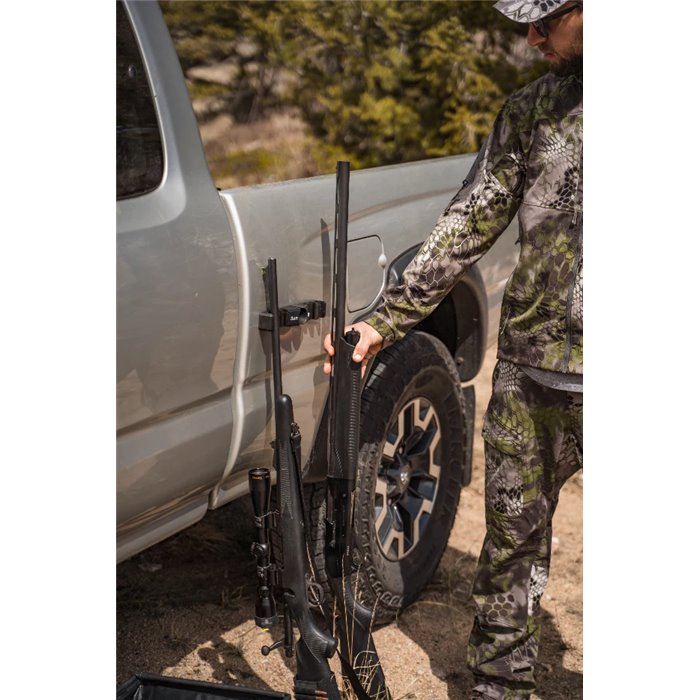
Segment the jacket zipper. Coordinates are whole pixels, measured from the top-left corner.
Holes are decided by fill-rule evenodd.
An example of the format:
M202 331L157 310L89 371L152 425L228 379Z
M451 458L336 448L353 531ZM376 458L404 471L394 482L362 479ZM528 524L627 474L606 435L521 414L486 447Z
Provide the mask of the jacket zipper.
M567 297L566 320L566 340L563 361L564 366L563 371L568 373L568 368L572 343L572 312L574 288L582 255L582 226L578 230L577 245L577 251L573 267L573 278L569 288ZM578 222L579 209L576 209L570 227L575 227Z

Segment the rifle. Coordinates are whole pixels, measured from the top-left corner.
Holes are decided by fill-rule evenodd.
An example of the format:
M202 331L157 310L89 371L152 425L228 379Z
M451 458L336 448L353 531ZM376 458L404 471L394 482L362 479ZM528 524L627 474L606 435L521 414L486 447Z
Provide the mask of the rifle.
M341 650L339 654L344 675L350 682L359 699L368 696L373 700L391 700L391 695L385 684L385 679L371 633L373 611L358 601L353 590L353 581L359 575L353 564L353 529L354 493L358 460L360 415L361 366L352 360L352 353L360 337L354 329L345 334L345 320L347 273L347 238L349 187L349 162L339 161L337 165L334 274L333 279L333 316L332 341L335 352L332 361L330 388L328 466L327 479L326 568L336 601L336 616ZM364 692L358 687L357 670L364 681Z
M276 622L276 609L273 590L279 584L284 604L284 638L262 649L263 656L283 645L287 658L296 653L296 673L294 681L294 696L296 700L340 700L340 694L328 661L336 651L337 641L317 623L310 608L308 593L311 581L307 567L307 554L300 477L300 455L301 435L293 416L292 398L283 393L279 328L281 318L292 319L289 326L304 322L296 312L283 314L278 303L276 260L270 257L266 270L266 283L270 310L260 318L260 327L272 332L272 359L275 426L274 458L279 494L279 529L282 541L282 565L275 564L271 555L270 538L270 502L271 482L269 469L261 468L249 470L249 484L254 510L257 541L253 543L252 550L257 562L258 590L255 619L257 625L266 629ZM300 636L295 645L293 623L298 627Z

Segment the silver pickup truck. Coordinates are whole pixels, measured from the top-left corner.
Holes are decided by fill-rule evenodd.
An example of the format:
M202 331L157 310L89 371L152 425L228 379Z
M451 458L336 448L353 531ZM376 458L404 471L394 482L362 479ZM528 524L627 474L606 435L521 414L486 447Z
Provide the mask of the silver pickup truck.
M247 469L271 464L273 431L269 337L258 328L258 315L267 309L261 270L270 256L277 259L281 305L322 299L330 309L335 175L219 191L212 182L187 86L171 39L157 2L119 2L118 6L117 107L117 557L120 562L202 519L208 511L247 494ZM368 590L388 613L399 609L416 597L434 571L449 536L462 485L469 483L474 403L469 381L478 373L486 346L495 340L502 289L518 257L513 224L491 251L460 281L431 317L402 341L382 352L367 374L363 398L362 459L357 506L362 525L358 546L370 568ZM356 320L370 313L386 285L397 279L468 172L475 155L465 155L351 172L350 186L348 318ZM284 391L292 396L302 435L302 460L312 519L322 529L325 434L323 417L328 385L322 370L322 340L331 327L328 315L287 330L283 340Z

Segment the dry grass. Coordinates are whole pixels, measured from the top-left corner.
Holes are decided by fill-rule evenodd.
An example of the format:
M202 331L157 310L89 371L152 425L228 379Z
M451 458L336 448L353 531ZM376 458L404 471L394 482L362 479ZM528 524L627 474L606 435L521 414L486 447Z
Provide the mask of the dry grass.
M308 177L333 172L339 154L325 147L312 138L305 123L291 110L248 124L237 124L230 115L221 115L209 121L200 123L200 130L211 174L216 186L222 189Z

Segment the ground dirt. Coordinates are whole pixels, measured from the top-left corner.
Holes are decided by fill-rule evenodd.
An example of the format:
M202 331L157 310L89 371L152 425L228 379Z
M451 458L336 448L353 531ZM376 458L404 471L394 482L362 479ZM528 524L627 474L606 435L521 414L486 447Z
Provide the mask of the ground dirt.
M253 531L247 502L237 502L209 514L201 523L117 567L117 683L121 684L137 671L290 692L293 684L293 665L279 650L264 658L259 649L274 638L254 625L255 566L248 552ZM463 489L457 519L447 548L435 576L421 598L392 623L376 631L374 637L394 700L459 700L468 698L471 679L465 667L465 652L473 616L469 598L471 581L484 533L484 462L480 423L490 395L490 378L496 358L492 347L476 380L477 412L473 481ZM543 597L543 633L537 674L539 689L533 700L570 700L583 698L582 653L582 503L583 479L580 472L565 485L554 521L554 544L550 581Z

